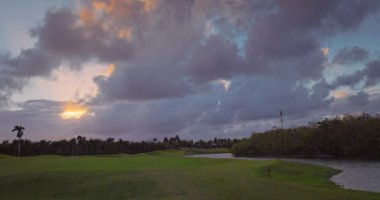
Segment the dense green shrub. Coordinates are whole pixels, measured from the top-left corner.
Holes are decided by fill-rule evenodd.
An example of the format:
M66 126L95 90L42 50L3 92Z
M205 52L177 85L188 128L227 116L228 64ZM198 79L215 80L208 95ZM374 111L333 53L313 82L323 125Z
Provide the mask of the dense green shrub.
M346 115L324 120L314 123L310 123L310 126L287 129L280 129L267 131L263 133L253 134L250 138L245 139L233 146L232 151L235 156L281 156L320 157L357 157L380 158L380 115L360 114L362 115Z

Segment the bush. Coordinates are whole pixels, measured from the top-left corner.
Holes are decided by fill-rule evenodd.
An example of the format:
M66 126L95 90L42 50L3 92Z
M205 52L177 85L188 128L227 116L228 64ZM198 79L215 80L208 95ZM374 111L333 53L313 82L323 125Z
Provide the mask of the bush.
M254 134L249 138L243 140L232 147L232 153L236 156L284 156L315 157L328 156L342 158L354 158L358 157L363 158L380 158L380 115L360 114L362 115L345 115L342 117L338 116L334 118L323 120L315 123L311 123L310 126L287 129L272 130L262 133Z

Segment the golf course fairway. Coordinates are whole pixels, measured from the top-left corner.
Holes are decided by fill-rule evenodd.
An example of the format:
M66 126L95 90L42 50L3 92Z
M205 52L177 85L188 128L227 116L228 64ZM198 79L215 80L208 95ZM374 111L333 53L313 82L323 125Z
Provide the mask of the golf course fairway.
M260 161L194 158L184 157L184 151L165 151L142 154L130 155L88 156L72 156L68 157L55 155L24 157L16 157L0 155L0 200L34 200L51 199L58 200L62 199L73 200L85 199L91 200L102 199L106 200L135 199L249 199L314 200L348 200L353 199L380 200L380 193L375 193L347 190L343 189L329 181L329 177L340 172L333 169L312 165L271 160ZM268 176L268 168L271 168L271 176Z

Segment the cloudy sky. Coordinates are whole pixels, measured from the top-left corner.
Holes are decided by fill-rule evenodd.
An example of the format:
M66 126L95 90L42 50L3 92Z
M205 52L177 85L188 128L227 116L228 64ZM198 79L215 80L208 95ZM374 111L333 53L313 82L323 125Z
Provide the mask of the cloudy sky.
M283 111L285 128L303 124L336 114L365 112L380 113L380 1L338 0L325 1L303 0L152 0L92 0L81 1L59 0L17 0L2 2L0 9L0 140L15 138L10 131L15 124L26 126L25 137L32 140L47 139L67 139L77 135L101 138L112 137L133 140L141 140L176 135L188 139L209 139L215 137L242 137L280 125L279 110Z

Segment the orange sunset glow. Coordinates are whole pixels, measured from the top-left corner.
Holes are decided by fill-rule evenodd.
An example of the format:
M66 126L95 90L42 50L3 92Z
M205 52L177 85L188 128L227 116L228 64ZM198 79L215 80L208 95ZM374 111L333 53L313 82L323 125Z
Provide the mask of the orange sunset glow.
M110 66L109 64L107 68L104 72L104 76L108 77L107 78L111 76L114 72L116 67L115 64L110 64Z
M88 110L86 107L80 104L72 102L65 103L63 110L60 114L61 118L64 119L79 119L85 115L87 114Z

